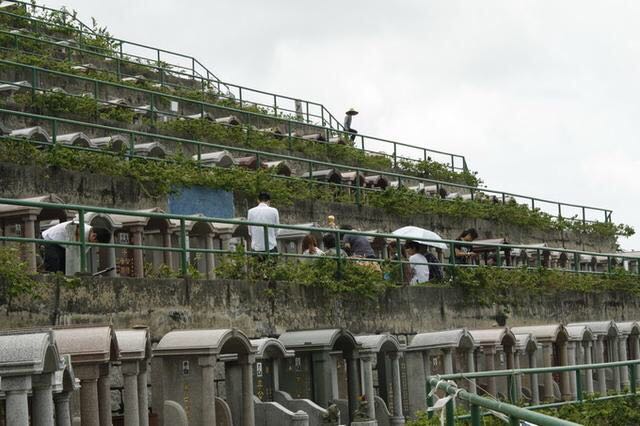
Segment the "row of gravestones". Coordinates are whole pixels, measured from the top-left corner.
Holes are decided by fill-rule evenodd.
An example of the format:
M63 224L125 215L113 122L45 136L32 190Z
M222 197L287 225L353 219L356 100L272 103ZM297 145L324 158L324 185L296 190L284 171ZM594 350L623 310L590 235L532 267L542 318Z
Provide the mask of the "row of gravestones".
M354 424L403 425L405 416L426 408L425 381L430 375L526 367L585 364L640 358L640 326L634 322L599 322L474 330L462 329L416 334L406 346L390 334L355 336L345 329L328 329L285 332L278 339L268 338L250 340L239 330L180 330L169 332L152 348L149 332L145 327L115 331L109 326L84 326L0 333L0 401L4 401L4 425L68 425L79 423L90 426L123 424L128 426L169 425L293 425ZM542 373L540 386L536 374L518 378L518 398L529 401L575 399L577 375L568 372L557 376ZM617 391L629 385L629 376L619 367L579 373L587 393ZM472 391L484 391L496 397L503 395L507 386L498 379L489 379L485 382L470 382L466 387ZM121 384L123 415L112 416L112 384ZM148 375L151 379L152 399L148 400Z

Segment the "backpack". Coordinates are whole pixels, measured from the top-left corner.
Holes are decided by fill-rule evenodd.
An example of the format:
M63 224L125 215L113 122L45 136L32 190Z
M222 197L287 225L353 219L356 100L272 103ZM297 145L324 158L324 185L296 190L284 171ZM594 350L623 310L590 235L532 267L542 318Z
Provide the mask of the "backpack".
M425 258L427 259L429 271L429 281L436 281L441 280L444 278L441 266L438 265L439 261L432 253L428 252L425 254Z

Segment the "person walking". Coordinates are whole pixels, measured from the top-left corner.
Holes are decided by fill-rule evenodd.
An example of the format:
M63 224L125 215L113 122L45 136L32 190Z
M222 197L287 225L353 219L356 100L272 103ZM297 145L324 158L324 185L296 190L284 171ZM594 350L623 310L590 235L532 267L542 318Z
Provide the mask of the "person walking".
M472 251L469 245L456 244L454 247L455 249L455 262L458 264L466 264L473 263L473 261L478 255ZM475 228L464 229L463 231L455 241L471 242L477 239L478 234Z
M271 200L271 195L267 192L261 192L258 197L258 205L248 210L247 219L250 222L263 223L269 225L279 225L279 213L277 209L270 206ZM265 241L265 233L264 226L250 225L248 231L251 238L251 250L257 252L263 252L268 251L272 253L277 253L277 242L276 238L279 230L277 228L267 227L267 241Z
M344 129L345 131L350 133L349 137L352 142L355 141L355 138L358 132L354 129L351 127L352 123L353 116L357 115L359 113L354 108L350 108L345 114L344 122L343 123Z

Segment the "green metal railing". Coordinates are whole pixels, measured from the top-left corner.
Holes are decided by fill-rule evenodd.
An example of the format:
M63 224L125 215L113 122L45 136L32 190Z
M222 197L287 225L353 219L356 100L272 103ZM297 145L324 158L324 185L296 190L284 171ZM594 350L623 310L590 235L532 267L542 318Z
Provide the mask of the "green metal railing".
M181 87L173 83L164 80L164 76L174 76L187 80L198 81L201 88L215 88L217 96L237 102L240 108L258 106L277 115L285 114L294 116L309 123L317 122L337 130L344 130L343 124L321 104L310 101L251 88L223 81L216 76L199 61L193 57L179 53L112 37L108 38L109 42L115 46L116 51L110 49L93 46L86 46L84 40L96 37L94 33L60 25L32 17L27 17L0 10L0 14L33 23L36 31L40 30L42 24L51 27L61 27L65 30L75 32L81 50L76 50L85 54L100 55L104 58L115 60L118 65L127 64L147 67L157 74L161 84L167 87ZM152 52L147 56L136 55L126 50L127 46ZM166 56L176 57L185 61L188 65L181 65L168 61ZM64 40L50 37L53 43ZM298 101L301 105L299 110L295 108ZM119 73L120 78L128 76L123 73ZM69 49L74 50L73 46L68 46Z
M448 273L455 273L455 268L471 268L479 266L474 264L456 264L455 249L459 247L467 247L473 250L493 250L497 255L496 267L511 269L507 256L503 259L499 252L507 254L514 249L531 249L527 245L498 244L404 237L388 233L362 232L338 229L281 224L277 225L233 219L220 218L192 215L183 215L144 211L129 210L72 204L61 204L49 202L40 202L21 199L0 198L0 205L19 206L31 208L63 210L76 213L80 227L80 241L44 241L40 239L17 236L0 236L0 241L23 243L57 244L81 247L81 272L87 272L86 249L90 247L105 247L145 251L174 252L180 255L179 267L182 274L186 274L189 266L188 258L192 254L206 254L229 255L237 252L223 249L208 249L191 247L186 243L191 235L186 228L187 221L257 227L257 232L263 232L267 242L269 230L274 229L277 233L283 230L317 234L333 234L337 242L342 242L344 235L355 235L395 243L395 253L386 253L384 247L382 258L345 258L338 250L335 256L328 256L324 258L335 260L339 275L344 261L367 262L394 265L400 265L399 271L400 283L405 281L403 266L409 263L403 259L401 248L403 243L409 240L417 241L424 244L435 243L445 244L449 251L449 257L444 256L437 265L452 268ZM87 221L85 215L92 213L164 220L164 224L173 223L179 224L170 232L178 234L180 247L169 246L89 243L83 239L84 226ZM582 255L607 257L608 269L602 272L581 271L578 264L571 270L562 270L568 272L598 274L607 274L613 272L614 265L624 265L625 261L629 270L634 266L633 274L640 275L640 264L637 257L632 257L621 254L605 254L549 247L548 251L570 254L569 258L577 259ZM245 251L246 256L259 255L276 258L318 258L297 253L270 253L266 243L264 252ZM16 219L21 220L25 217L23 213L16 213ZM529 269L534 270L539 269L538 265ZM5 219L10 215L5 211ZM166 224L166 229L173 227ZM390 259L395 254L398 258Z
M448 161L453 171L468 171L465 157L461 155L412 145L359 133L355 136L354 145L363 151L378 154L380 149L394 160L394 166L398 166L398 161L404 160L411 161L425 161L436 155L436 161L444 163ZM14 45L10 48L0 46L0 50L11 50L20 51L19 40L27 40L33 42L44 43L59 48L57 44L29 36L11 33L0 30L0 36L11 37L14 41ZM303 122L285 117L280 117L270 114L253 114L274 120L286 127L289 133L294 129L301 126ZM306 124L308 128L315 129L327 139L334 135L339 135L348 138L349 134L337 131L331 127ZM121 70L123 63L139 67L139 63L116 58L116 71L100 70L104 72L110 72L120 81L126 76ZM165 71L161 68L157 68L160 80L159 84L171 88L172 84L164 80L163 76ZM78 51L86 55L94 55L95 53L89 50L70 47L64 47L69 51ZM237 108L231 110L248 112L240 98ZM200 89L206 94L206 88L203 84ZM69 55L66 60L72 60ZM42 68L40 72L47 71Z
M435 378L431 378L429 382L432 386L453 397L446 404L445 408L446 422L446 426L454 426L456 421L454 409L454 397L469 403L472 414L471 419L472 426L481 426L480 408L484 408L508 416L512 426L519 426L521 420L533 423L540 426L579 426L576 423L535 412L510 404L479 396L475 394L458 387L454 384Z
M611 214L610 210L537 198L511 193L486 189L479 190L477 187L417 177L390 172L297 157L244 148L204 142L101 125L4 109L0 109L0 114L48 123L51 134L52 144L57 144L58 131L65 125L83 128L104 133L129 135L130 148L124 153L127 158L147 158L135 154L136 137L149 141L160 141L190 147L198 164L202 164L202 155L208 151L212 152L223 150L249 155L256 156L256 164L261 164L262 159L270 159L281 160L303 165L306 177L300 176L291 179L299 179L312 180L312 171L322 169L334 169L354 172L358 175L374 175L383 176L396 181L401 186L414 182L435 186L437 189L446 188L469 192L472 200L481 199L480 193L494 196L496 201L508 202L509 199L522 199L527 200L527 205L540 208L544 203L553 205L555 211L562 215L562 208L577 208L582 210L582 223L592 222L586 218L586 212L593 212L604 216L604 222L611 222ZM315 182L316 184L329 185L338 188L347 188L353 191L356 203L360 204L364 195L368 192L381 190L364 186L360 179L356 177L354 184L349 185L327 182ZM68 148L86 150L108 154L114 153L98 149L64 145ZM249 138L251 133L248 128L244 136ZM44 144L41 142L29 141L33 143Z
M455 395L470 403L470 415L456 416L453 409L453 401L448 401L446 408L447 425L454 425L456 419L471 421L472 426L479 426L481 417L490 413L480 413L480 407L508 415L512 424L519 425L518 420L532 421L541 425L568 424L566 423L545 423L549 421L541 418L523 417L526 413L540 415L531 410L555 408L565 405L583 403L588 396L590 401L602 401L615 398L623 398L631 396L637 396L638 376L638 366L640 366L640 360L615 361L613 362L550 367L487 371L468 373L459 373L430 376L426 383L427 397L426 403L428 407L433 405L431 393L434 388L444 391L450 395ZM576 398L562 401L531 405L520 408L510 404L517 404L518 402L515 390L518 376L554 373L569 373L575 375ZM629 389L614 395L595 396L588 394L583 387L581 372L591 374L592 370L626 368L629 380ZM480 397L457 386L449 381L472 380L483 378L495 378L502 377L507 378L509 404ZM486 400L491 401L490 405Z

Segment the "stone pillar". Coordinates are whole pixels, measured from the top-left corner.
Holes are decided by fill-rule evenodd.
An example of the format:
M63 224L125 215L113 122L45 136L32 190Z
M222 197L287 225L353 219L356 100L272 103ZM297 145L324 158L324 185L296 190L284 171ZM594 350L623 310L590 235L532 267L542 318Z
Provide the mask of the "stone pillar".
M214 369L216 361L215 356L198 357L198 363L201 368L202 380L202 415L201 417L203 425L216 425L215 400L215 381Z
M138 361L122 362L121 371L123 375L124 383L123 402L124 400L124 422L125 426L139 426L139 418L140 416L138 402L138 376L139 372Z
M80 396L81 414L82 426L99 426L100 424L98 396L98 378L92 378L90 379L85 379L81 381Z
M100 366L100 376L98 380L98 402L99 410L100 426L112 426L111 400L110 379L110 368L109 364L104 364Z
M100 252L105 254L106 259L105 260L106 266L102 267L113 267L113 269L107 273L107 276L113 277L117 277L116 258L116 248L104 248L104 247L100 249ZM111 235L110 243L114 244L113 232Z
M553 382L553 378L552 373L543 373L544 395L544 399L547 403L554 400ZM542 344L543 358L543 367L552 367L553 351L551 342L546 342Z
M595 363L604 363L604 350L603 337L601 336L596 339L595 345ZM607 392L606 378L605 369L597 369L598 382L599 388L598 390L601 396L606 396Z
M135 273L135 278L144 278L144 255L142 249L133 249L133 265ZM143 226L135 226L130 228L131 238L132 244L139 246L143 244Z
M13 426L29 426L28 397L28 392L32 385L30 376L18 376L16 377L3 377L1 383L2 389L5 393L5 408L6 424Z
M54 426L54 410L52 390L52 385L53 373L45 374L33 376L32 381L33 396L32 397L32 406L33 426Z
M55 408L56 426L71 426L70 401L70 392L60 392L62 393L55 394L53 398L54 400Z
M36 247L35 243L24 243L25 250L24 255L27 263L28 271L34 273L37 271L36 254ZM24 233L24 237L31 239L35 238L35 222L37 219L37 215L26 215L21 219L23 219Z
M147 368L148 362L145 358L144 360L139 361L139 369L140 371L137 380L138 408L139 410L139 426L149 426L148 403L147 374Z
M563 400L567 401L571 400L571 393L570 374L567 370L560 373L560 384L561 396ZM568 349L567 342L563 342L560 344L558 344L559 354L559 363L561 366L565 366L569 364L568 357Z
M539 391L538 374L533 372L530 376L530 382L532 397L532 402L535 406L540 403ZM537 368L537 361L535 352L529 352L528 355L528 362L530 368Z
M628 361L627 350L627 338L630 336L621 336L619 339L619 357L618 357L620 361ZM621 381L621 387L628 387L630 382L629 381L629 373L628 375L629 368L625 366L619 368L619 370Z
M367 414L370 419L375 419L375 398L373 378L373 364L375 355L367 354L362 356L361 355L361 360L362 372L364 381L363 392L368 403L367 408Z
M474 349L472 348L467 351L466 355L467 365L467 373L471 373L475 372L475 360ZM477 392L476 382L475 378L469 380L469 391L473 393Z
M588 394L593 394L594 392L593 378L593 374L591 369L587 369L583 371L585 374L586 390ZM584 347L584 355L583 359L585 364L592 364L592 341L588 341L583 343Z
M618 355L619 355L618 340L617 338L608 338L608 346L610 357L610 362L616 362L619 360ZM617 392L621 392L620 379L620 368L611 368L612 372L614 388Z
M206 252L204 257L205 257L206 279L215 279L215 273L214 271L216 266L215 261L214 253ZM205 250L214 250L214 234L210 233L204 234L205 244Z
M243 419L242 426L255 426L255 419L253 395L253 365L254 361L253 356L247 355L241 355L238 360L242 370L242 407Z
M633 344L635 349L634 351L634 355L635 359L640 359L640 336L636 335L635 335L633 340ZM637 383L640 384L640 365L639 363L636 367L636 373Z
M452 349L446 348L447 349L443 349L444 357L444 374L453 374L453 362Z
M521 374L517 374L515 379L516 385L516 397L518 401L522 401L522 376ZM518 370L520 369L520 358L521 354L518 352L516 352L514 358L514 368Z
M163 247L168 248L172 248L171 233L167 230L162 230ZM172 269L174 268L173 261L173 253L170 251L163 251L163 257L165 265ZM188 240L188 233L187 236Z
M576 350L577 346L576 342L571 341L567 343L568 359L568 365L576 365ZM579 370L578 372L569 372L570 388L571 399L576 399L577 395L577 374L580 374Z
M351 354L347 359L348 388L349 419L353 420L355 412L358 407L358 397L360 393L358 375L358 360L357 355Z
M396 352L391 352L390 356L392 364L392 388L394 405L393 406L393 416L398 417L403 417L402 390L401 380L400 365L399 358L400 360L400 353Z
M495 360L496 350L494 346L488 346L483 348L484 355L485 361L485 371L491 371L495 370ZM495 397L497 394L496 377L489 377L487 389L489 394Z

